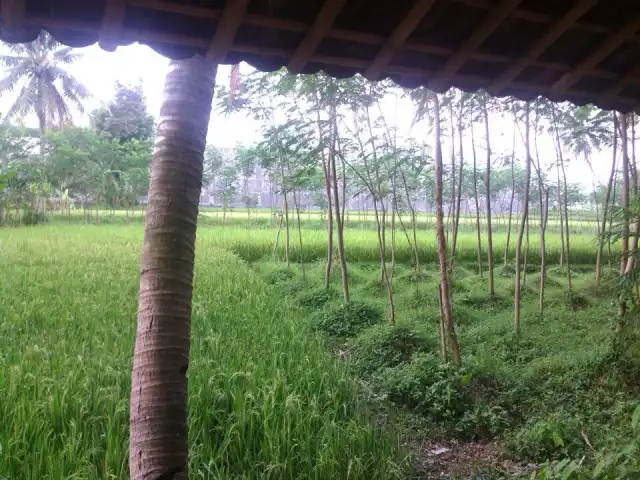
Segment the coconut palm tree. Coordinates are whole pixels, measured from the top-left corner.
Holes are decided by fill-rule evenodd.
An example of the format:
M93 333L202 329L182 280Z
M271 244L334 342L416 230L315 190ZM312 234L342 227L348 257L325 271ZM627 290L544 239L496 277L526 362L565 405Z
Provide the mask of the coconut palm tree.
M0 81L0 96L12 91L19 85L21 86L18 96L7 112L5 118L24 117L33 111L38 118L40 134L48 128L60 128L71 121L71 106L76 107L80 113L84 112L82 103L89 95L87 88L63 68L80 59L81 55L71 48L62 46L47 33L42 32L34 42L22 44L5 44L8 54L0 56L0 64L5 67L4 77Z
M216 66L200 57L172 62L165 82L163 103L158 121L151 171L143 246L141 256L139 300L130 403L130 479L137 480L156 478L187 480L187 371L189 362L191 305L196 227L203 172L203 160L215 80Z

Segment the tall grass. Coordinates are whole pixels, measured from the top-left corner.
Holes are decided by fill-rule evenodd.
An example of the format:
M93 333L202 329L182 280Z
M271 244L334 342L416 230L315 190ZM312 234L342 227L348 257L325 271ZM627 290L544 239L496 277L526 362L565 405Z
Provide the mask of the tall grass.
M0 229L0 296L0 464L0 479L127 479L128 398L135 323L139 253L142 235L140 229L110 227ZM344 367L329 357L290 304L273 296L264 282L236 257L219 249L219 232L213 230L200 233L197 251L192 331L192 360L189 372L189 413L192 477L209 479L254 478L290 479L311 478L393 479L403 477L403 461L393 434L374 428L359 405L353 382Z

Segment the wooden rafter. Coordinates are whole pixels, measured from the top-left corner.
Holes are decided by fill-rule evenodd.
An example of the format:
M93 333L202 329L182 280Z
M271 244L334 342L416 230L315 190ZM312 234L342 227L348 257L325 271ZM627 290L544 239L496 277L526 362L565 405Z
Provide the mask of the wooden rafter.
M105 4L105 8L99 35L99 44L102 49L109 51L113 51L117 48L119 39L121 35L126 11L126 0L107 0Z
M1 0L0 14L2 15L1 23L3 34L6 34L10 36L15 32L19 31L23 28L25 20L25 0Z
M551 25L544 35L540 37L516 60L489 86L488 91L494 95L499 95L507 86L514 79L528 66L533 62L538 59L541 54L573 25L590 9L596 4L598 0L582 0L577 2L573 8Z
M640 78L640 63L620 78L613 86L606 90L602 97L604 101L610 100L616 97L621 93L623 89L631 84L636 83Z
M640 28L640 16L633 19L621 29L607 38L595 51L573 69L559 79L552 87L552 91L556 93L562 93L578 82L587 72L595 67L610 55L632 35L634 35Z
M436 74L434 78L429 84L439 89L451 79L471 56L481 45L502 23L516 7L520 4L521 0L502 0L499 5L490 11L482 22L457 51L446 62Z
M169 1L147 0L130 0L128 5L152 10L209 19L219 19L223 10L185 5ZM247 13L244 18L243 23L247 25L299 33L306 33L311 27L306 23L288 19L282 19ZM387 40L385 37L375 34L332 28L326 32L326 38L355 42L375 46L383 46ZM454 53L453 49L437 45L408 41L403 44L401 48L415 52L443 56L449 56ZM469 54L469 59L498 64L510 64L515 60L511 57L504 55L476 51ZM553 70L565 73L570 69L567 65L557 62L537 61L530 62L530 66ZM599 70L592 70L587 73L594 77L611 80L618 77L613 73ZM461 2L480 2L482 7L488 5L486 0L455 0ZM542 15L545 19L549 16Z
M381 73L387 66L396 52L401 48L404 43L418 26L424 17L435 4L435 0L418 0L413 6L404 18L391 34L385 44L377 54L370 66L365 70L364 75L367 79L374 81L378 79Z
M300 73L310 57L314 53L324 37L331 28L336 18L346 3L346 0L325 0L312 26L311 26L289 62L287 68L292 73Z
M202 49L206 49L212 43L206 38L187 35L168 34L151 30L123 28L122 35L128 38L134 38L140 42L155 43L166 43ZM25 19L25 25L35 25L47 28L65 29L94 34L99 33L100 25L93 22L86 22L63 19L47 16L40 16L32 15ZM278 48L273 48L250 44L243 44L235 43L230 47L230 51L271 57L290 58L293 52ZM345 66L363 70L369 66L370 62L359 59L314 54L309 60L315 63L338 66ZM393 66L387 68L385 72L414 78L419 81L423 78L434 73L420 68L410 67ZM515 89L536 94L553 95L551 88L530 82L522 81L514 81L510 85ZM456 74L459 84L474 85L478 87L489 84L491 79L485 76ZM593 101L594 93L573 88L566 94L584 102ZM616 96L615 103L633 109L638 103L638 99Z
M227 3L223 11L214 35L210 43L206 56L207 60L217 64L222 62L233 44L236 33L238 28L242 22L244 16L248 5L248 0L227 0Z

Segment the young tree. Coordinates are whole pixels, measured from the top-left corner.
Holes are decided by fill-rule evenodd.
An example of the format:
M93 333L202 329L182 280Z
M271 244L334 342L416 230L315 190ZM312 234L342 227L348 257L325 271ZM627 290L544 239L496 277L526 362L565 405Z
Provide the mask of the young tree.
M491 165L492 155L490 137L489 117L488 94L482 93L480 96L480 104L485 130L486 154L487 153L485 175L484 180L486 192L487 234L487 249L488 275L489 295L493 297L495 295L494 282L493 251L492 225L491 208L491 186L490 182L491 176Z
M452 359L455 365L459 366L461 362L460 350L453 322L453 316L449 289L450 289L447 260L444 225L444 218L442 200L442 189L443 181L442 170L443 166L442 161L441 136L440 111L440 102L437 94L433 94L433 109L435 133L434 144L435 142L435 180L436 202L436 228L438 253L440 272L440 301L442 318L441 321L446 328L448 341L449 346L451 350Z
M616 170L618 137L618 118L614 111L611 115L613 122L612 158L610 173L603 202L602 218L602 222L599 228L599 232L598 249L596 263L596 287L599 287L601 279L602 265L602 258L606 228L606 224L609 212L609 204L611 196L612 188Z
M522 246L523 238L528 220L529 190L531 166L530 143L530 105L528 101L525 105L524 119L525 123L525 153L526 171L525 178L521 224L518 236L516 248L516 262L514 302L514 329L517 335L520 329L520 312L521 290L521 266Z

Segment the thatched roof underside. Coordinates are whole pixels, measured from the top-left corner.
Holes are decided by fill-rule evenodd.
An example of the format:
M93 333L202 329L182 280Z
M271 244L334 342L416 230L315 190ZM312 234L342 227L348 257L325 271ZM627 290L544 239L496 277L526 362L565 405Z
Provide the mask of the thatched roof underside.
M1 0L2 40L14 42L32 41L43 28L65 45L79 47L97 43L108 50L135 42L146 44L163 55L177 59L200 53L220 63L247 62L260 70L269 71L285 67L295 73L311 73L321 70L336 77L345 77L360 73L372 80L389 77L403 87L425 86L441 92L452 86L468 91L484 89L497 96L511 95L521 99L531 99L541 95L555 101L567 100L577 104L594 103L601 107L626 112L640 107L640 0L182 0Z

